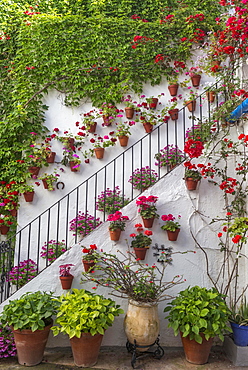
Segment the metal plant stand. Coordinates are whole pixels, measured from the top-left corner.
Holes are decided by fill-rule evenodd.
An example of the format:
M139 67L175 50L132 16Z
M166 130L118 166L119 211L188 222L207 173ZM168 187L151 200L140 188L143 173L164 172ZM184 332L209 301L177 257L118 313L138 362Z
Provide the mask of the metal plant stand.
M131 353L132 353L132 357L131 364L134 369L136 361L137 358L147 354L153 355L153 357L157 359L161 359L163 357L164 353L164 351L162 347L160 346L159 341L159 336L154 343L150 345L141 346L136 343L136 340L134 340L134 344L130 343L127 339L126 347L128 352ZM147 351L139 352L139 349L144 348L146 348L149 347L149 350ZM154 350L156 351L150 351L150 348L154 346L157 345L157 348Z

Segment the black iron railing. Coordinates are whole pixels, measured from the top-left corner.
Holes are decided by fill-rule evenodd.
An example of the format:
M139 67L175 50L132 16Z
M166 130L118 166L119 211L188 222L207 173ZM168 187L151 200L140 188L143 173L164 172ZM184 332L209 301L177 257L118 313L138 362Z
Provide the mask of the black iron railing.
M211 119L211 111L218 106L218 96L211 105L201 94L197 99L197 111L190 113L186 106L179 111L179 119L175 121L169 119L167 123L163 123L154 128L152 132L146 135L125 150L119 155L50 207L32 220L29 224L19 230L14 237L0 243L0 264L2 268L0 286L0 297L1 303L20 287L20 281L16 280L15 284L8 282L8 275L12 267L18 265L22 261L33 260L36 265L35 269L37 274L49 265L49 259L44 260L40 256L42 245L52 239L56 241L64 240L67 249L78 242L80 236L70 230L71 220L75 219L75 227L79 226L80 220L79 213L93 217L93 226L96 226L98 217L105 222L107 214L105 206L102 213L97 208L97 202L99 194L109 189L113 191L118 186L121 192L119 196L123 205L127 197L130 201L136 198L145 188L137 189L128 181L134 170L148 167L157 173L156 181L165 176L172 169L156 166L154 156L164 147L171 144L177 145L183 151L187 129L194 131L194 126L207 122ZM82 235L88 234L86 226L82 231ZM24 273L24 277L28 281L30 276ZM103 205L107 198L103 197Z

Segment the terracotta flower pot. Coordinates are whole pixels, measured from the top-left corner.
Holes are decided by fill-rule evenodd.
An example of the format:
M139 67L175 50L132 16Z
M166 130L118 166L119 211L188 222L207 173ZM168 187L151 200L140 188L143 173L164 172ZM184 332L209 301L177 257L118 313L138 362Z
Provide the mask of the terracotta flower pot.
M146 133L151 133L153 129L153 125L148 122L143 122L143 126L145 130Z
M180 333L185 355L187 361L191 363L201 365L207 363L212 345L213 341L213 338L206 340L204 335L201 332L200 334L203 339L203 340L201 344L197 343L195 340L191 340L190 341L189 336L184 337L183 338L182 333Z
M54 163L56 154L56 152L52 152L52 150L47 156L46 161L47 159L47 163Z
M75 149L74 146L75 139L73 138L68 138L68 143L69 149L70 147L73 151Z
M129 137L124 135L120 136L118 136L119 142L122 147L126 147L128 143Z
M23 193L23 195L25 199L26 202L32 202L34 197L34 191L32 192L27 192Z
M71 288L72 283L74 276L72 275L68 275L70 276L60 276L61 286L62 284L62 289L63 289L67 290Z
M198 87L200 85L201 75L199 74L193 74L191 77L192 84L194 87Z
M118 229L114 230L109 230L110 238L112 241L119 241L119 240L121 233L121 229Z
M71 172L78 172L79 171L79 167L74 168L74 166L77 164L73 161L70 161L69 163Z
M149 108L151 109L155 109L157 106L158 102L158 98L152 98L152 102L150 103L149 104Z
M171 96L176 96L178 91L179 85L177 84L171 84L173 85L169 85L168 88L169 91Z
M44 189L48 189L48 184L46 179L42 179L42 184L43 182Z
M74 337L71 338L70 341L71 346L75 365L77 366L84 367L90 367L94 366L97 362L101 344L103 337L103 335L99 334L97 334L93 336L89 333L82 333L80 338Z
M134 249L136 257L140 259L140 260L144 260L146 256L146 253L149 248L139 248L135 247L132 249Z
M95 123L91 124L89 129L88 130L89 133L95 133L97 124L97 122L93 122Z
M170 114L170 118L173 120L178 120L178 117L179 109L175 108L176 109L172 109L167 112Z
M112 120L108 117L110 116L107 116L103 115L103 120L104 126L111 126L112 122Z
M28 169L31 174L35 176L38 176L40 169L40 167L34 166L30 166L32 167L28 167L30 168Z
M128 119L132 119L134 115L134 108L128 107L126 107L125 110L126 118Z
M37 330L33 332L27 329L25 330L14 330L12 326L11 329L14 335L14 338L17 350L18 360L19 364L27 366L34 366L38 364L42 361L46 344L52 323L47 326L42 330Z
M98 147L100 148L95 148L94 150L96 158L98 159L102 159L104 156L104 149L106 148L102 148Z
M6 235L8 232L10 228L10 227L5 225L1 225L0 227L0 231L2 235Z
M154 220L154 217L147 219L145 219L142 217L144 227L147 228L152 228Z
M166 230L167 232L168 240L171 241L176 241L178 237L179 231L180 233L180 228L174 231Z
M196 100L193 100L185 102L185 104L190 112L194 112L196 108Z
M213 91L207 91L206 94L207 98L210 103L214 102L215 98L215 92Z
M94 261L90 261L82 260L85 272L92 272L95 265L95 262Z
M10 214L14 217L17 217L17 209L15 208L11 210L9 210Z
M192 178L186 178L185 181L186 186L189 191L196 190L198 182L199 182L199 180L195 180Z

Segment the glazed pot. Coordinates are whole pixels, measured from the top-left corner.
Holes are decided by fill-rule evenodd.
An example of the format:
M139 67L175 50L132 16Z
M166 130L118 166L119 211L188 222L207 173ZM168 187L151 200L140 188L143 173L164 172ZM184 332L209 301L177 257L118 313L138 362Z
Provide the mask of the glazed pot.
M138 302L133 300L129 300L127 312L124 321L124 330L128 340L133 345L135 340L138 346L145 346L142 348L136 348L141 352L146 351L156 340L158 336L159 332L159 328L158 303L150 303Z

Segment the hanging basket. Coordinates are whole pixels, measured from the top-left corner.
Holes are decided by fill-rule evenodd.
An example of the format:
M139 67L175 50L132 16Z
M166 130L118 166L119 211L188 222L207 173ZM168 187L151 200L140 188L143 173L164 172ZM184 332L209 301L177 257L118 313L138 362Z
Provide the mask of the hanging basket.
M136 257L140 259L140 260L144 260L146 256L146 253L149 248L139 248L135 247L132 249L134 249Z
M166 230L167 232L168 240L171 241L176 241L178 237L179 231L180 233L180 228L174 231Z
M104 148L102 148L98 147L100 148L95 148L94 150L96 158L98 159L102 159L104 156Z
M169 85L168 88L169 92L171 96L176 96L178 91L179 85L177 84L171 84L173 85Z
M122 147L126 147L128 143L129 137L124 135L120 136L118 136L119 142Z
M132 119L134 115L134 108L128 107L126 107L125 110L126 118L128 119Z
M115 230L109 230L110 238L112 241L119 241L121 233L121 229L117 229Z

